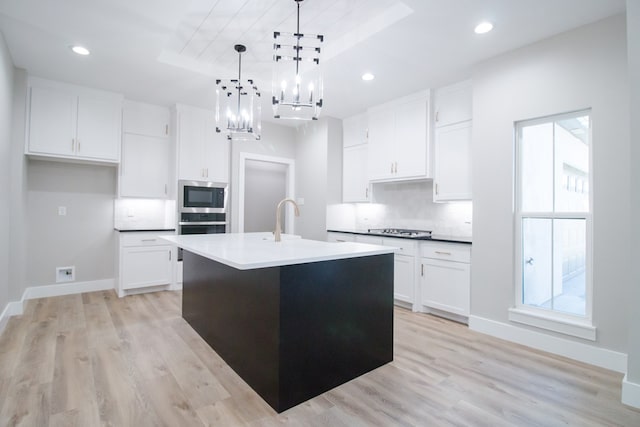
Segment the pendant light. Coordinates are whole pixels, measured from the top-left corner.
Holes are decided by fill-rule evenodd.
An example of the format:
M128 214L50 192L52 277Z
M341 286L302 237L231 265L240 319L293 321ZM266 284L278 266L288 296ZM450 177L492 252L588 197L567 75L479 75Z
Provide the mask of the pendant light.
M294 0L297 4L297 24L296 33L274 32L274 68L272 88L272 104L275 118L282 119L317 120L323 105L323 86L320 63L321 47L324 41L324 35L303 34L300 30L300 5L303 0Z
M229 80L216 80L216 131L226 133L228 139L233 140L261 139L261 116L260 93L254 82L250 79L243 81L241 77L241 58L246 49L244 45L238 44L233 47L238 54L238 78Z

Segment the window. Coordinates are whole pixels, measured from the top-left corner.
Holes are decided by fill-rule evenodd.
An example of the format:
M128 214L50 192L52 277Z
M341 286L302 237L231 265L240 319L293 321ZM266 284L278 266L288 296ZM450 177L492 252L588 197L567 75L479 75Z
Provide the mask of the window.
M591 316L590 254L591 228L591 172L590 111L573 113L516 123L517 152L516 173L516 246L517 250L516 267L516 309L531 313L540 318L548 318L590 324Z

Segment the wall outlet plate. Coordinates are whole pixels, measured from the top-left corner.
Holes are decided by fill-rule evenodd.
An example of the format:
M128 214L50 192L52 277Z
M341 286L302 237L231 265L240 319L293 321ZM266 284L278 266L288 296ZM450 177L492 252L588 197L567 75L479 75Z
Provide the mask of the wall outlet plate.
M75 279L75 266L69 266L67 267L56 267L56 283L67 282L73 282Z

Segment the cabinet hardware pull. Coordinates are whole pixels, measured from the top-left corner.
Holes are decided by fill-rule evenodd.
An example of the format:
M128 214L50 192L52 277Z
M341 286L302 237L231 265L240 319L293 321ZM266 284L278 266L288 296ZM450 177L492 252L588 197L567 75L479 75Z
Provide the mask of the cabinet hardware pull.
M72 152L76 151L75 150L75 140L73 137L71 141L72 142L71 147Z
M365 198L368 199L369 197L369 188L366 188L365 193Z
M447 255L453 255L449 252L439 251L435 251L436 254Z
M172 257L171 251L169 251L169 261L171 261Z
M166 124L165 127L165 134L168 135L168 124Z
M438 189L438 183L436 183L435 186L435 194L437 195L439 194Z
M146 242L153 242L157 240L155 239L141 239L141 241Z
M336 238L336 242L347 242L345 240L337 239Z
M424 264L421 264L421 276L424 276Z
M439 120L439 111L437 111L436 114L435 121L438 122Z
M397 162L394 163L395 166L394 173L397 173L397 169L398 171L397 166Z
M393 173L393 162L391 162L391 166L390 173Z

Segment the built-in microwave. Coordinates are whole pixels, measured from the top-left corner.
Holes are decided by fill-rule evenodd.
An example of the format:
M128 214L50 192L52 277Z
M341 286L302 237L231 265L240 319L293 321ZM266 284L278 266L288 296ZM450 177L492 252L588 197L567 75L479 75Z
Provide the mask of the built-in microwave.
M201 181L195 181L179 180L179 212L204 213L226 213L227 191L227 184Z

